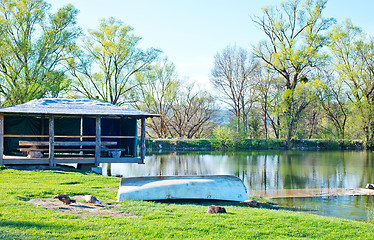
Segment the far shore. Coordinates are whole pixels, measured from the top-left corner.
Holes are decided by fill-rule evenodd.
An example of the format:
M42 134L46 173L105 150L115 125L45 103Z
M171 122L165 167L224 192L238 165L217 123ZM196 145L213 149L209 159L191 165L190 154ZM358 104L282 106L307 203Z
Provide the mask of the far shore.
M332 150L365 150L364 143L360 140L294 140L289 143L282 139L245 139L232 144L228 146L218 140L212 139L146 139L146 146L147 150L157 151L161 150L182 151L212 151L216 150L235 151L267 150L290 150L309 151Z

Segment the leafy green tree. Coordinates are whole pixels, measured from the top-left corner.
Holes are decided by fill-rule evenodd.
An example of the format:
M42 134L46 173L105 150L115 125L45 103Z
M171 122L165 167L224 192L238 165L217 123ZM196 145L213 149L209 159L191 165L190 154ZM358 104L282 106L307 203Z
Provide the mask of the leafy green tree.
M289 0L282 3L277 7L263 8L263 17L256 17L252 19L256 24L267 36L267 41L260 42L254 50L254 54L282 77L281 81L284 87L283 99L284 103L282 117L285 139L290 140L295 133L300 115L305 108L302 104L298 104L294 94L298 85L308 79L308 75L311 69L324 63L327 56L320 51L328 42L326 30L334 23L334 19L327 19L323 18L322 13L327 1L325 0Z
M68 5L60 9L54 14L48 13L49 6L44 0L0 0L0 92L4 99L1 105L13 105L23 103L36 98L40 98L48 96L57 97L61 91L67 88L70 83L64 73L63 63L75 45L75 41L80 34L80 30L76 26L76 19L78 12L72 5Z
M316 91L320 86L320 81L314 81L310 82L304 81L298 84L294 89L286 89L283 94L283 99L280 104L281 108L281 112L283 112L286 121L281 122L280 128L280 132L288 133L289 129L288 123L291 121L297 123L304 119L305 115L304 110L313 103L317 100L316 95ZM293 126L293 133L291 139L300 138L304 138L305 134L303 133L305 129L304 126Z
M354 105L354 110L361 119L353 123L361 125L366 144L368 148L374 148L374 40L368 41L365 36L359 28L353 26L351 22L348 20L342 25L335 26L331 32L330 36L332 40L330 47L335 58L335 67L339 74L340 79L348 86L349 92L349 99Z
M79 53L69 63L70 70L75 82L73 90L80 94L85 96L90 99L99 99L117 105L121 105L126 102L131 101L129 97L137 84L134 78L135 74L144 70L156 59L160 51L153 48L148 49L145 51L139 48L138 45L141 38L132 34L133 28L113 18L102 19L97 30L89 30L88 35L82 38L83 44Z

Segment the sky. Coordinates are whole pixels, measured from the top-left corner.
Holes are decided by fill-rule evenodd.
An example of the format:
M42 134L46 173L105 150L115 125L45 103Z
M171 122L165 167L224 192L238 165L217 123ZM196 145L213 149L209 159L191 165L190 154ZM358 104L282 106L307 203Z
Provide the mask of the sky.
M134 34L142 38L139 45L143 49L154 47L160 49L175 65L179 77L199 84L200 87L212 91L209 79L214 63L214 56L228 46L235 45L250 50L260 41L266 38L250 19L254 16L262 16L261 8L278 5L282 0L143 0L45 0L52 5L51 11L55 12L59 8L70 3L74 5L80 12L78 16L78 25L85 31L89 29L96 29L101 18L113 17L134 28ZM324 17L333 17L339 22L343 22L346 18L350 18L354 25L360 27L368 34L374 36L374 0L329 0L324 11Z

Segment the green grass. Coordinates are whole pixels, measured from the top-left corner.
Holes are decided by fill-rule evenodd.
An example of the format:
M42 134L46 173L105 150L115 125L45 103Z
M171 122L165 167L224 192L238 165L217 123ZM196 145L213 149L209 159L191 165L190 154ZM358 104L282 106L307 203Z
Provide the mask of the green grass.
M122 202L121 211L130 212L140 217L118 217L98 216L83 218L36 206L26 202L32 198L51 197L58 193L66 193L72 195L93 194L106 203L114 203L118 191L112 190L102 190L102 188L109 188L118 187L120 178L106 177L90 173L51 171L22 171L7 169L2 169L0 173L0 239L145 239L286 239L299 239L304 238L327 239L374 239L374 229L372 224L323 217L294 212L250 208L237 204L222 202L217 203L226 207L228 214L209 214L205 213L210 203L198 202L152 202L130 201Z

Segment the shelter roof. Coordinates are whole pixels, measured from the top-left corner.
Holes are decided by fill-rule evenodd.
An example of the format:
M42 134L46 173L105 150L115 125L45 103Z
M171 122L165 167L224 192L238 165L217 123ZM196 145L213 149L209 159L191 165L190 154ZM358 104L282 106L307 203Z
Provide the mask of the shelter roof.
M113 105L108 103L104 103L96 100L80 99L70 99L48 98L38 99L30 101L30 102L10 107L0 108L0 113L29 114L41 114L64 115L76 116L79 115L87 115L94 116L92 115L111 116L125 116L138 118L151 117L157 117L161 115L143 112L125 107L121 107Z

